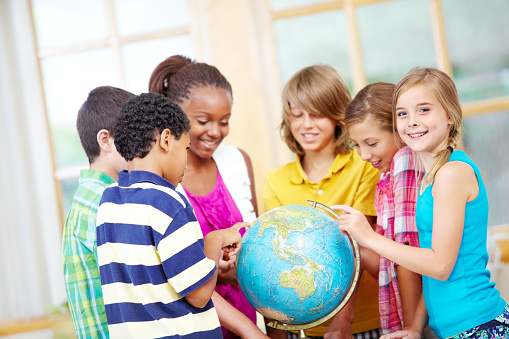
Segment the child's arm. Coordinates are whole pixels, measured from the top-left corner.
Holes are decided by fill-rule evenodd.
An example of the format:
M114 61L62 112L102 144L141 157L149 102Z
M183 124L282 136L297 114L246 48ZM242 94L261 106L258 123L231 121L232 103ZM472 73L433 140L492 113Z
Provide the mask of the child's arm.
M478 193L478 186L475 174L468 165L457 162L448 162L436 174L433 189L434 204L432 245L432 249L419 248L403 245L375 233L362 213L346 205L336 205L331 208L344 210L340 223L340 229L349 233L361 245L369 248L377 252L381 255L417 273L431 277L438 280L447 280L455 264L462 236L466 203L474 199Z
M360 252L361 262L361 266L372 276L377 276L379 272L380 264L380 255L377 253L365 247L359 246Z
M422 286L421 275L411 271L399 265L396 267L400 296L401 296L402 306L403 323L405 328L408 328L412 323L420 298L422 294Z
M216 267L218 267L222 254L222 248L230 246L240 248L241 236L240 231L239 233L240 228L248 226L248 223L238 223L227 229L218 230L210 232L204 237L204 251L207 258L215 261ZM208 302L211 298L213 292L216 285L218 272L216 271L212 277L200 287L185 296L186 300L192 305L199 308L205 307Z
M212 299L218 315L221 326L225 327L230 331L244 338L267 338L250 319L241 312L231 305L223 298L218 293L214 292L212 296Z

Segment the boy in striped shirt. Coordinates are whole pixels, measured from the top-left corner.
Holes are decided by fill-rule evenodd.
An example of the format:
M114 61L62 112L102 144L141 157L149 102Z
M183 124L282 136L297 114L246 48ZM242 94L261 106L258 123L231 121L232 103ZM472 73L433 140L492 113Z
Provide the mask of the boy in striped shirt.
M216 284L217 268L223 255L233 260L238 251L241 238L239 229L247 225L239 223L228 229L211 232L204 238L191 205L183 195L174 190L184 175L190 143L189 136L190 122L184 112L167 98L157 93L144 93L128 101L117 118L114 130L116 147L127 162L127 171L120 172L118 182L105 190L99 207L97 225L98 257L104 300L111 338L222 338L218 317L211 299Z

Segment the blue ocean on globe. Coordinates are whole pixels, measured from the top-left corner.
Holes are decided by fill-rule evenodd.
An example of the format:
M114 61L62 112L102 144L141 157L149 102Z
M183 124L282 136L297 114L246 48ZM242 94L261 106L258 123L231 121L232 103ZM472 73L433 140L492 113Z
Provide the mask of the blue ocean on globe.
M273 319L285 324L294 325L308 324L320 320L335 310L348 293L355 275L355 257L349 238L339 231L337 221L327 213L311 207L298 205L288 205L276 208L261 215L244 235L237 263L237 280L246 298L255 309L267 318Z

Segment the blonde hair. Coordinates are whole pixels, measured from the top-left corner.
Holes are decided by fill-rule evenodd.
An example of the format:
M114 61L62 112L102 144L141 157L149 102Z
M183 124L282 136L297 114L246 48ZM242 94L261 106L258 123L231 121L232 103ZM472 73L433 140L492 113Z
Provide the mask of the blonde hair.
M394 127L396 131L396 104L399 97L410 88L417 86L434 95L452 122L449 126L447 142L447 146L449 146L453 149L463 149L462 136L462 112L456 87L452 79L445 73L437 69L431 68L415 68L406 74L397 84L393 100L393 113ZM433 183L437 171L450 159L452 151L446 148L438 152L431 167L423 179L423 188Z
M302 69L292 76L285 86L282 93L283 115L280 129L282 138L286 143L291 151L299 155L304 155L302 147L294 138L291 131L291 121L292 117L290 103L296 105L302 109L314 114L332 119L337 124L335 132L335 154L339 153L344 154L350 151L350 144L344 121L346 108L351 100L350 92L341 77L333 67L326 65L315 65Z

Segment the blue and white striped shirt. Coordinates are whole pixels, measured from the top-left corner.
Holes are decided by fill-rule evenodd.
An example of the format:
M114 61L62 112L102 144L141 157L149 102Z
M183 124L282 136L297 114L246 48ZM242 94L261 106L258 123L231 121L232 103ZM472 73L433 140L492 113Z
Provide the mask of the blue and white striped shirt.
M207 258L204 253L204 239L192 207L185 197L175 191L175 186L163 178L151 172L140 171L124 172L119 173L119 181L104 191L97 217L97 249L101 280L110 334L111 338L222 338L220 325L212 300L203 308L197 308L188 303L184 297L204 284L214 273L216 269L214 261Z

